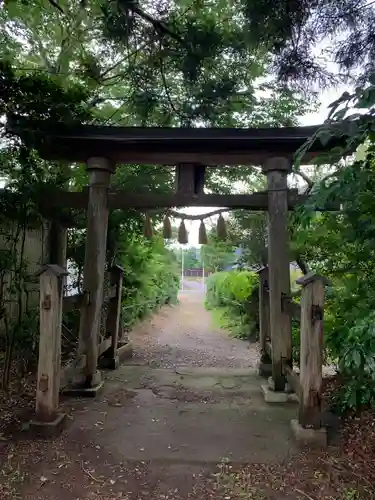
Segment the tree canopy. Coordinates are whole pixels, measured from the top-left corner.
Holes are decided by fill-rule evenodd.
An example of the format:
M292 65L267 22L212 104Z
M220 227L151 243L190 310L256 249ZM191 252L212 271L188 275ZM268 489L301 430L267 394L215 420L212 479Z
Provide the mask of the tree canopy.
M275 2L268 0L243 0L243 11L249 31L258 48L269 50L273 53L271 66L280 81L290 82L302 87L312 83L319 83L320 87L337 83L340 78L352 82L365 83L368 76L374 72L375 66L374 52L375 34L375 8L373 0L314 0L279 0Z

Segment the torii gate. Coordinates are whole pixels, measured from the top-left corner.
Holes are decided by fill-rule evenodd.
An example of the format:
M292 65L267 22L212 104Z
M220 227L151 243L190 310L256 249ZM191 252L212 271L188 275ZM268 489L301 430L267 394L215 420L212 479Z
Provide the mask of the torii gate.
M286 366L292 367L291 318L282 306L281 296L290 296L289 246L287 227L288 210L305 201L306 197L287 189L287 176L292 170L292 163L296 151L315 135L320 126L251 129L177 128L152 128L97 126L92 125L72 126L47 122L30 122L15 119L8 127L9 132L19 135L27 142L30 138L32 145L44 159L86 163L89 176L89 186L84 192L58 192L44 200L50 207L87 208L87 231L84 267L84 289L89 292L90 301L82 307L80 322L80 340L86 354L86 365L84 371L84 386L91 389L99 386L101 381L100 373L97 369L99 324L103 293L108 217L110 209L128 208L147 209L193 206L217 206L268 211L268 239L270 330L272 345L272 360L266 352L262 352L262 361L272 363L272 377L275 391L283 392L286 385ZM169 194L153 193L141 194L110 189L110 181L117 164L157 164L176 167L176 192ZM260 165L267 180L268 191L244 195L203 194L204 167L221 165ZM313 156L343 144L345 140L336 138L324 145L317 139L302 161L309 162Z

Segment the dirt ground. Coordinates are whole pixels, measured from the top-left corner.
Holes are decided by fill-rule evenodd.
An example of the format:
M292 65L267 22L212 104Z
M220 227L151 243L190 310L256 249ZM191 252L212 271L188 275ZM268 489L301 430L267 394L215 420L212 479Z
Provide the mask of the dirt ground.
M27 413L21 414L19 430L13 426L13 435L0 434L0 500L11 500L143 500L233 500L335 499L344 500L374 499L375 465L371 453L375 446L375 435L371 414L365 421L366 427L361 428L361 419L344 428L338 444L323 453L300 453L294 446L289 429L289 420L295 416L297 409L294 405L279 407L266 405L260 395L260 381L254 370L258 357L257 347L229 337L226 333L212 328L210 313L204 310L202 290L193 286L185 291L178 306L164 308L160 313L138 327L131 335L135 350L133 360L115 371L106 373L105 391L94 400L62 400L62 408L68 415L67 428L61 436L53 440L36 440L30 436L27 427Z
M180 294L180 306L172 312L166 309L132 333L132 340L135 350L133 357L133 362L138 363L150 362L151 366L163 368L172 368L176 366L198 366L231 368L255 368L259 358L258 347L254 344L249 344L237 339L232 339L224 332L213 328L210 313L203 308L204 295L198 282L198 289L194 288L195 283L185 281L185 292Z

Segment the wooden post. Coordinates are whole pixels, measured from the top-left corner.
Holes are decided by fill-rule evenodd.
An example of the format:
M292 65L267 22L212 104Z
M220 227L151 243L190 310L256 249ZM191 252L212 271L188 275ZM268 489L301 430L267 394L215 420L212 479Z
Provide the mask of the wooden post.
M176 192L180 194L185 195L189 194L195 196L203 194L204 190L205 173L206 169L205 165L193 163L188 164L180 164L176 166Z
M119 334L121 311L122 290L123 274L123 268L115 264L110 270L110 285L116 287L116 293L114 297L109 300L106 325L107 336L111 338L111 345L107 351L103 355L103 364L106 368L115 369L118 367L119 361L117 353Z
M272 373L272 360L266 348L266 342L270 340L270 321L269 298L269 289L268 291L269 283L269 273L268 266L265 266L258 271L259 277L259 329L260 337L261 357L259 367L259 374L262 376L270 376Z
M287 176L291 169L291 163L289 159L281 157L275 157L268 160L263 166L263 173L267 174L268 194L268 262L269 272L270 326L272 349L272 375L275 391L284 391L286 384L286 379L283 370L283 362L291 366L292 361L292 338L291 319L282 309L281 300L282 294L290 295L290 266L288 238L288 203Z
M108 204L108 191L112 169L110 161L105 158L91 158L86 162L90 180L87 213L87 228L84 269L83 289L89 293L89 303L81 309L80 326L80 349L86 356L86 365L84 371L84 379L83 384L87 389L101 386L100 373L97 369L99 333L103 300L108 218L109 213Z
M61 354L62 299L63 291L63 277L68 274L62 267L55 265L45 265L38 274L40 277L40 333L36 401L36 422L47 423L55 421L58 415L60 374Z
M67 270L67 228L57 220L55 218L51 223L49 231L49 262L52 262L63 268ZM67 279L68 274L63 277L63 287L66 285Z
M323 339L324 327L323 323L324 303L324 287L330 283L327 279L314 273L309 273L295 281L303 287L301 301L301 331L300 390L299 423L303 428L320 429L322 425L321 422L321 401L322 379L323 353Z
M66 268L67 252L67 228L62 225L58 220L52 220L49 232L49 262L55 263L64 269Z

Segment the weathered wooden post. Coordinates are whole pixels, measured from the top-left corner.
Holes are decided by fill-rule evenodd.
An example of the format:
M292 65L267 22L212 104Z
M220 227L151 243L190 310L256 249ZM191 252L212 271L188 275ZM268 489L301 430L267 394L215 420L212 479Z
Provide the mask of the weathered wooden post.
M59 402L60 369L61 359L61 337L62 315L63 279L67 274L66 270L59 266L50 264L43 267L38 274L40 278L40 328L39 349L36 403L35 420L31 422L31 427L41 433L48 434L61 428L65 415L58 412Z
M288 174L291 170L291 162L288 158L280 157L274 157L267 160L263 166L263 173L267 175L268 193L268 256L269 278L270 324L272 351L272 368L273 390L281 392L285 390L286 384L286 379L283 369L283 363L291 365L292 359L292 333L290 316L282 310L282 303L281 299L283 294L290 295L290 265L288 235L288 201L287 178Z
M87 229L84 267L83 288L89 295L89 302L81 310L79 337L79 349L78 356L85 355L85 366L82 376L78 377L75 386L65 390L63 393L80 396L95 396L97 392L103 385L100 372L97 368L98 358L98 348L101 314L103 302L107 234L109 210L108 205L108 190L113 169L110 160L103 158L91 158L86 161L90 181L87 211Z
M104 352L101 362L101 366L110 369L115 369L119 366L118 345L121 310L122 289L123 275L123 268L115 264L110 270L110 283L111 287L115 287L115 295L109 299L108 312L107 310L106 332L108 337L111 337L111 345L108 350Z
M324 324L323 320L325 287L330 282L324 277L314 273L309 273L295 281L302 286L301 309L301 341L300 370L299 419L292 421L292 428L298 441L304 444L326 446L327 442L326 429L322 427L322 401L321 397L322 385L323 347Z
M64 269L67 269L67 229L59 220L53 219L50 226L49 231L49 262L53 262ZM63 286L65 286L67 282L66 280L68 273L63 279Z
M269 273L268 266L265 266L258 271L259 279L259 327L260 339L261 357L259 365L259 375L268 377L268 376L272 375L272 360L270 354L267 350L267 344L270 340L270 321L269 298Z
M49 261L55 263L63 268L66 268L67 254L67 228L58 220L54 219L51 222L49 233Z

